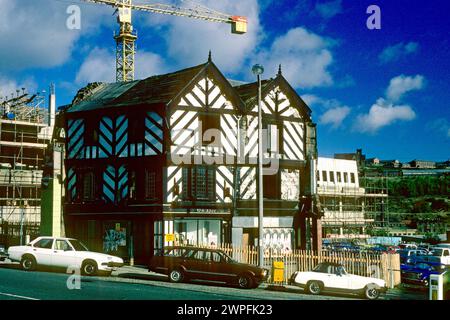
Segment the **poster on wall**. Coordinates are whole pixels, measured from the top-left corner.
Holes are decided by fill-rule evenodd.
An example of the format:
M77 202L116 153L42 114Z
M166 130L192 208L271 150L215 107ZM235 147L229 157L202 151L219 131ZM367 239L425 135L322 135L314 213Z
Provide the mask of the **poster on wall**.
M293 232L293 228L264 228L264 247L267 249L271 249L285 251L292 251Z
M104 252L109 252L118 251L120 246L121 247L125 247L127 245L126 236L126 228L121 227L120 224L115 224L115 228L106 228L105 231L103 242L103 248Z

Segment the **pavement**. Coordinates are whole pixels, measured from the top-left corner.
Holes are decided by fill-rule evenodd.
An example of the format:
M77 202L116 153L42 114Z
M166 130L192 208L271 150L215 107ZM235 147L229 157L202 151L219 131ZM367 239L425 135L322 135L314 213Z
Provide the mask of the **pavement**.
M303 289L291 285L276 286L263 283L257 289L245 290L214 283L197 282L183 283L170 283L167 276L147 271L146 266L124 266L113 272L110 277L81 277L81 290L69 290L67 285L70 275L65 273L65 270L51 270L45 269L33 272L22 271L17 263L6 262L0 262L0 299L21 299L25 297L32 299L39 299L58 300L63 299L124 300L243 300L343 300L350 300L361 299L357 295L331 294L316 296L305 294ZM405 290L404 288L389 289L388 294L381 296L382 300L427 300L426 292Z

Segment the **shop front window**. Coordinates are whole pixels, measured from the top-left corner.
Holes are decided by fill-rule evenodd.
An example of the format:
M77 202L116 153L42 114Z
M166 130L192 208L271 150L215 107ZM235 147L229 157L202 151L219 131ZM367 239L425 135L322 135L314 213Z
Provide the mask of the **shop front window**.
M220 244L221 240L221 220L205 219L190 219L188 220L176 220L174 223L174 228L176 241L178 245L195 245L216 246Z

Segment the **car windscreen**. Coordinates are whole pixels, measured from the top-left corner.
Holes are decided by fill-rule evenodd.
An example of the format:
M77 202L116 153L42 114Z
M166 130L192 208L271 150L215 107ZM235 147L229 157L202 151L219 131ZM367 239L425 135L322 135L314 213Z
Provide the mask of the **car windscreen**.
M233 259L228 255L224 252L219 253L223 256L225 261L229 263L234 262L236 261Z
M323 273L327 273L328 269L328 265L324 264L320 264L318 265L311 271Z
M69 241L73 247L74 247L75 251L89 251L89 249L81 242L77 240L69 240Z
M436 256L442 256L442 254L443 250L441 249L435 249L431 251L431 255Z

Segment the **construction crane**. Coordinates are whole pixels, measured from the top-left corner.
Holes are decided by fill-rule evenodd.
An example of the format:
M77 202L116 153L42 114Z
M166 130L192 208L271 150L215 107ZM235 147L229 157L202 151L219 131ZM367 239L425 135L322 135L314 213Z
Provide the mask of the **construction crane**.
M108 5L115 8L118 13L119 32L114 34L114 38L116 42L116 81L121 82L134 81L135 59L135 43L137 39L137 33L133 30L132 21L132 10L136 10L162 14L186 17L204 20L212 22L225 23L231 24L231 32L235 34L243 34L247 32L247 18L242 16L235 16L226 14L210 9L198 4L193 8L186 8L165 4L133 4L131 0L82 0L86 2Z

